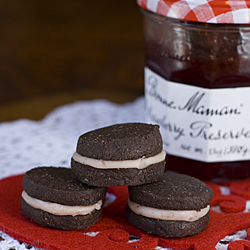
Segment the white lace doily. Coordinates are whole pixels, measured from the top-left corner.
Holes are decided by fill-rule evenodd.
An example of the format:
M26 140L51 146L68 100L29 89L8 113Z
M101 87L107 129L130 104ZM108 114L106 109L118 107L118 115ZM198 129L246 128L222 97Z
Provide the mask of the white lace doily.
M76 148L76 145L79 135L91 130L116 123L143 121L145 116L144 111L144 100L140 98L132 103L120 105L109 102L105 100L83 101L59 107L50 113L43 119L39 121L35 121L23 119L12 122L8 122L0 123L0 179L15 174L20 174L35 166L49 166L53 165L58 166L69 166L70 159Z
M43 119L39 121L35 121L23 119L12 122L6 122L0 123L0 179L10 176L23 173L34 167L41 166L62 166L69 167L70 159L75 150L78 136L86 132L101 127L117 123L134 122L145 122L145 104L143 98L139 98L133 102L120 105L109 102L105 100L81 101L72 104L61 106L50 113ZM0 250L7 250L11 249L22 250L30 249L35 250L36 248L16 240L5 234L4 232L0 231ZM234 235L230 236L224 241L229 241L237 239L244 239L247 231L243 230ZM223 250L227 249L227 244L217 244L217 250ZM163 249L158 247L156 249Z

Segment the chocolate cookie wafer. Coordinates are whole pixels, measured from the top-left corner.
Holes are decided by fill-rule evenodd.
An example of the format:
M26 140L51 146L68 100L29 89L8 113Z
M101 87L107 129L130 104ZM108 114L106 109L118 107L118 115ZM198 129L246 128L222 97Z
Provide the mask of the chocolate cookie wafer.
M123 124L118 124L102 128L85 133L79 137L76 150L71 160L71 167L74 172L77 179L88 185L98 186L102 187L128 185L139 185L156 181L163 175L165 167L165 153L162 147L162 140L158 125L154 125L142 123L127 123Z
M130 197L126 209L126 214L128 222L148 233L163 237L181 237L194 235L199 233L207 227L209 222L209 208L213 192L209 187L199 180L193 177L188 176L171 172L166 172L162 179L157 182L139 186L129 187L129 193Z
M73 177L71 169L67 168L47 167L38 167L26 172L23 179L23 192L20 200L22 213L30 220L42 226L66 230L71 230L87 228L93 225L101 218L102 212L102 200L106 194L106 188L89 187L80 182Z

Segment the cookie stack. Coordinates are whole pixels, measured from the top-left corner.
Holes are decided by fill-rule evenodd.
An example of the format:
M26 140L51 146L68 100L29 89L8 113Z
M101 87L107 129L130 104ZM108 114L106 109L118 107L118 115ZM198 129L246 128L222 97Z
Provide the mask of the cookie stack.
M199 180L189 176L172 173L164 173L165 167L165 153L162 147L162 140L158 125L154 125L142 123L124 123L98 129L81 135L78 140L76 150L71 159L71 169L63 168L36 168L25 173L23 182L24 190L21 200L21 207L24 215L28 218L43 226L69 230L86 228L97 222L101 218L102 200L105 196L107 187L124 185L128 186L130 197L126 209L127 219L129 223L149 233L165 237L181 237L199 233L207 227L209 220L209 206L212 195L211 189ZM41 207L36 204L43 203ZM65 214L66 210L71 212ZM51 210L46 209L51 206Z

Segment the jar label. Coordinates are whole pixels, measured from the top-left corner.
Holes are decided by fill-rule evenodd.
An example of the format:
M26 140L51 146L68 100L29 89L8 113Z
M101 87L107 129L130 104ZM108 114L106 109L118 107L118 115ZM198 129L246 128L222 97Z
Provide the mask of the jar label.
M250 87L231 88L209 89L169 81L163 78L148 68L145 68L145 88L146 114L147 122L160 125L160 130L163 138L164 148L168 154L200 161L209 162L250 160Z

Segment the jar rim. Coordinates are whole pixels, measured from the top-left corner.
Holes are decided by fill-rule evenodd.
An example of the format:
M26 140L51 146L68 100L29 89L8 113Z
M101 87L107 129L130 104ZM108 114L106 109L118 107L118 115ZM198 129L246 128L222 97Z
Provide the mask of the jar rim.
M245 24L250 24L250 0L186 0L137 0L137 4L141 7L152 12L168 17L178 19L190 21L202 22L209 23L222 23Z

